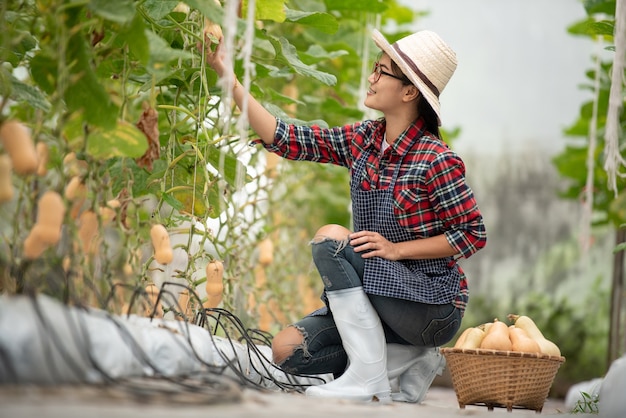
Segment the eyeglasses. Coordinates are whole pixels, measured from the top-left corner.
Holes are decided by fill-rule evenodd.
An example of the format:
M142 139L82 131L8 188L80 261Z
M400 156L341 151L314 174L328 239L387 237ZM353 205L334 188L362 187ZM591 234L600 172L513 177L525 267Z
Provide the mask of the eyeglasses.
M374 75L374 83L378 82L381 76L384 75L394 78L398 80L404 81L404 77L399 77L395 75L388 72L382 70L381 66L379 61L375 62L373 67L372 72Z

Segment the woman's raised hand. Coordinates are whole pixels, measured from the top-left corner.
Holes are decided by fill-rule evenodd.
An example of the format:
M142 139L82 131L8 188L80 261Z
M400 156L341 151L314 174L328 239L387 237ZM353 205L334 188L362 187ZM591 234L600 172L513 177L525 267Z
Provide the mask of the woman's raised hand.
M203 33L204 35L204 43L199 42L197 46L199 51L205 54L206 63L215 71L220 78L224 76L226 69L224 62L225 53L223 50L223 37L221 28L219 25L211 23L205 26Z

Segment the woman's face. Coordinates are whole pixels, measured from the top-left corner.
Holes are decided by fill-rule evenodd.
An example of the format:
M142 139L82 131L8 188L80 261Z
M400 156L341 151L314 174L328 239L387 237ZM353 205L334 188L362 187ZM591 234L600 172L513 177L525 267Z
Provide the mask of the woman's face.
M392 73L391 64L391 60L388 55L383 53L380 58L375 64L371 74L368 78L370 84L364 104L368 107L385 113L396 108L401 102L402 94L404 85L400 79Z

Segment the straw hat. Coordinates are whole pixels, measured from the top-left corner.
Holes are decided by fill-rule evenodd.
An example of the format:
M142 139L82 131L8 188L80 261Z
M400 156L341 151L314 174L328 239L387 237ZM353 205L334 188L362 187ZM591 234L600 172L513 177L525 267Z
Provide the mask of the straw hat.
M439 96L445 87L455 70L457 65L456 53L434 32L425 30L414 33L390 44L378 30L373 29L373 39L377 46L381 49L399 66L402 71L420 91L437 115L439 125L441 125Z

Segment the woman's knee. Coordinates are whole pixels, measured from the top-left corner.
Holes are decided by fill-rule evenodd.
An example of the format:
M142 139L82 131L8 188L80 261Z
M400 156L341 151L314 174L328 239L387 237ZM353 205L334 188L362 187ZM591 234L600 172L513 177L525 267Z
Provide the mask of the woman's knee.
M319 242L328 239L341 240L345 240L351 232L350 230L340 225L336 224L328 224L319 228L314 237L312 241L315 242Z
M273 337L272 344L272 353L274 364L280 365L292 355L293 355L296 348L301 347L304 343L304 337L300 330L293 326L290 326L280 331Z

